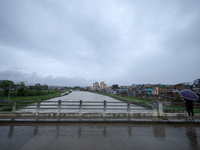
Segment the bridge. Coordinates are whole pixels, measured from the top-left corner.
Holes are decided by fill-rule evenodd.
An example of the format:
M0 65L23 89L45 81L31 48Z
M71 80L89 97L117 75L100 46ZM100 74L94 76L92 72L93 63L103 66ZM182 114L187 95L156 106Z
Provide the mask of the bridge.
M198 114L195 114L195 121L191 121L185 117L186 113L182 110L172 112L168 111L170 103L157 100L142 102L133 102L126 100L120 101L110 97L87 92L74 92L66 96L58 97L45 101L38 100L37 103L25 100L23 101L12 101L4 103L1 103L1 108L9 110L10 111L0 111L0 128L1 134L0 139L1 149L149 149L150 147L153 149L161 149L164 147L167 149L174 149L178 144L180 149L199 149L200 137L199 132L200 128L200 118Z
M167 116L174 117L179 116L183 117L188 115L184 109L184 106L182 110L179 109L173 113L166 112L170 108L166 108L171 105L171 102L165 102L158 100L156 100L141 102L130 101L125 99L122 101L110 97L97 94L88 92L82 92L74 92L66 96L58 97L45 101L38 100L36 104L35 101L26 101L28 100L20 101L15 100L13 101L7 101L1 104L1 109L12 110L10 111L4 111L0 112L1 116L55 116ZM183 105L183 103L173 103L173 104Z

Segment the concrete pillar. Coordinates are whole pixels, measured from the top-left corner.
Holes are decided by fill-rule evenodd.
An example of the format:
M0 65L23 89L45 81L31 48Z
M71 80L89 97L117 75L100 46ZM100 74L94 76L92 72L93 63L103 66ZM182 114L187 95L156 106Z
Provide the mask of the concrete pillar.
M79 112L81 112L82 108L82 100L80 100L79 107Z
M153 100L152 101L152 112L154 116L162 116L163 114L163 101L155 99Z
M16 111L17 101L15 100L13 100L13 104L12 111L14 113Z
M104 99L104 114L106 111L106 101Z
M158 105L158 110L159 116L162 116L163 112L163 101L158 100L157 103L158 103L157 107Z
M37 107L36 114L38 115L40 107L41 101L42 100L38 100L37 103Z
M153 99L155 100L152 100L152 111L153 115L157 116L158 114L158 105L157 100Z
M58 116L60 114L61 108L61 100L59 100L58 103Z
M127 105L127 113L130 113L130 102L128 100Z

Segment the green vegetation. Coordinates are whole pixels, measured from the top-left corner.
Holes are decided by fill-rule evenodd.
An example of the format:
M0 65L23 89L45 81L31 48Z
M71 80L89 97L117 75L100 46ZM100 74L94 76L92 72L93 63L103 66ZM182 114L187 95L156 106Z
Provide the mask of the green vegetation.
M7 108L10 110L12 109L13 101L14 100L18 100L17 105L24 105L19 107L25 107L33 103L35 103L39 100L43 101L55 97L61 96L62 95L60 94L65 95L69 93L65 93L59 90L60 91L54 90L50 90L48 89L48 85L42 85L39 83L38 83L33 86L26 86L24 81L22 81L18 84L14 84L14 82L9 80L3 80L0 84L0 100L1 98L0 106L1 110L0 108L1 111L9 110L7 109L2 109L2 107ZM29 102L24 102L26 101L31 101ZM4 99L4 103L3 101ZM63 93L65 94L62 94Z
M61 93L60 92L52 91L51 92L53 93L44 95L32 96L24 96L10 97L10 100L8 101L9 100L5 100L5 102L0 102L0 107L4 107L5 108L0 110L1 111L10 111L12 108L13 103L12 102L13 100L17 100L17 102L18 100L17 105L20 105L16 108L18 109L21 108L26 107L34 103L37 103L38 100L44 101L52 98L55 97L61 96ZM6 98L5 99L8 97L1 97L1 99L2 99ZM66 93L63 95L67 95L68 93ZM11 103L8 103L9 101ZM30 101L28 102L25 101ZM62 93L64 93L63 91ZM70 93L72 92L68 92Z
M0 88L4 89L3 90L2 94L5 96L7 96L11 93L8 92L12 89L11 88L16 86L13 81L7 80L3 80L1 84L0 83Z
M94 92L96 93L108 96L121 100L131 101L130 102L132 101L135 102L151 102L151 100L140 99L132 97L123 96L111 94L98 92Z
M132 97L124 96L109 94L108 93L94 92L102 95L109 96L115 98L119 100L126 101L134 102L135 103L142 104L144 106L148 107L149 105L150 102L151 104L151 100L140 99ZM164 109L164 111L168 112L179 113L184 111L184 105L180 105L180 104L178 105L174 104L170 105L172 104L168 105L163 105ZM194 105L194 113L200 113L200 107L195 107Z
M113 90L115 90L119 88L118 84L113 84L112 87Z

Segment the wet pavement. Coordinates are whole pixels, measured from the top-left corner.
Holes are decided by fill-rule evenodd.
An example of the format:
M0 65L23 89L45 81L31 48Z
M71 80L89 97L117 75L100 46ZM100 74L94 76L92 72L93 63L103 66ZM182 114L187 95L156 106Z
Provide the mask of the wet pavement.
M9 149L10 150L46 150L44 149L52 150L56 149L61 150L71 149L76 150L88 150L92 149L99 150L108 150L112 149L119 150L123 149L124 150L132 149L137 150L169 150L167 149L174 150L180 149L183 150L196 150L200 149L200 127L196 126L183 126L161 125L150 125L152 124L144 125L82 125L51 126L0 126L0 149L3 150Z

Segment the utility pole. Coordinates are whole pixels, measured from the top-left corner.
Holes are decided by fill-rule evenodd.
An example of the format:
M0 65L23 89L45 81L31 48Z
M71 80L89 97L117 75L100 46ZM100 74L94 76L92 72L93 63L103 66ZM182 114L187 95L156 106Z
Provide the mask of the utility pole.
M35 98L36 96L36 84L35 86Z
M11 84L10 82L9 90L8 101L9 101L10 96Z

